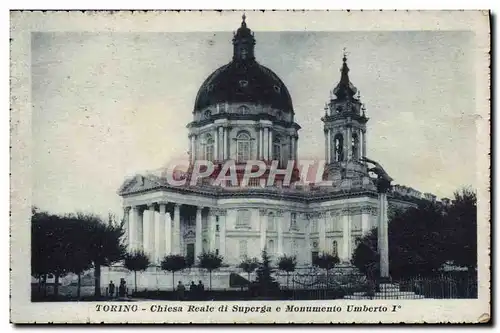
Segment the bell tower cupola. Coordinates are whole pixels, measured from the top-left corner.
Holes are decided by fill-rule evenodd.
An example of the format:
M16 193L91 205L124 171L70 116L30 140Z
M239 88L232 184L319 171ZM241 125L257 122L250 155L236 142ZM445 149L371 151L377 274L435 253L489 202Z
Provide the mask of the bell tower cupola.
M366 155L366 124L368 120L365 113L365 108L361 100L360 93L356 87L352 84L349 78L349 68L347 62L347 58L345 51L342 60L341 75L340 80L331 92L329 101L325 104L324 113L322 120L324 124L325 144L325 156L326 164L332 167L338 166L345 170L347 165L363 165L361 158ZM363 169L354 167L349 169Z

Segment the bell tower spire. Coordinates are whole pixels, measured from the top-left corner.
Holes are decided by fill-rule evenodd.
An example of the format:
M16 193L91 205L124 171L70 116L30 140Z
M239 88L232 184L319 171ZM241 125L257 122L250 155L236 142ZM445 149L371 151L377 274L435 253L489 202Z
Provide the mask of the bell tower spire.
M360 159L366 155L366 124L368 120L365 115L365 108L361 101L360 93L350 80L349 75L350 70L347 63L347 56L344 48L342 62L340 80L333 90L330 93L330 100L326 103L324 112L325 114L322 120L324 124L325 142L325 159L330 170L341 170L345 177L351 178L356 174L367 174L366 167Z
M238 29L234 35L232 42L233 42L233 60L242 62L253 61L255 58L254 52L255 40L253 33L247 26L246 21L246 15L243 13L241 25Z

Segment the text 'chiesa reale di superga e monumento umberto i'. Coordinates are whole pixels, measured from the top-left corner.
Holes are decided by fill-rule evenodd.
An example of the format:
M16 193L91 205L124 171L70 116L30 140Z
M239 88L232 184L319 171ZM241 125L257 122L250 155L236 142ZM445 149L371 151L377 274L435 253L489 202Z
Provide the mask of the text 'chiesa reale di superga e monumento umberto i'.
M167 254L181 254L193 262L203 250L215 252L223 256L225 264L238 265L244 257L259 257L264 248L274 260L283 254L296 256L299 265L310 265L314 256L326 252L338 255L341 261L348 261L356 244L356 239L377 225L377 189L365 163L360 159L367 154L366 136L368 119L357 88L350 82L346 55L342 58L340 80L331 92L322 117L325 148L322 179L331 182L329 186L306 185L300 178L298 153L300 125L295 122L295 112L289 90L275 73L257 62L254 52L256 41L244 18L233 38L233 57L230 62L214 71L201 86L195 100L192 120L187 126L189 133L189 168L180 176L189 180L180 186L171 184L165 172L155 172L139 175L125 181L118 193L123 199L126 240L130 250L143 249L156 264ZM423 194L410 188L395 185L389 195L389 206L413 206L410 197L435 200L432 194ZM260 160L265 169L259 178L251 178L245 186L241 184L246 162ZM210 175L191 183L192 166L199 160L213 162L214 168ZM216 181L228 160L233 163L237 181ZM272 171L273 161L278 170L271 185L266 182ZM290 184L283 181L288 167ZM330 87L325 87L326 95Z

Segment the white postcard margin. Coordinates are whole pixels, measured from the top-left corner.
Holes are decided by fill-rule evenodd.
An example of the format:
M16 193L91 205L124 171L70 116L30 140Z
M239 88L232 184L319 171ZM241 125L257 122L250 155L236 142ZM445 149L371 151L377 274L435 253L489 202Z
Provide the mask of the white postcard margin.
M278 323L475 323L487 321L491 314L490 299L490 148L490 36L489 13L485 11L306 11L289 12L251 11L252 25L258 31L357 31L448 30L473 31L475 35L476 115L477 133L476 143L478 212L478 300L393 300L351 301L343 300L297 301L180 302L137 302L138 312L97 312L97 305L111 304L106 302L31 303L30 298L30 258L31 174L31 105L30 46L31 32L81 31L94 32L132 32L233 31L243 12L194 11L190 12L136 11L35 12L20 11L11 13L11 237L10 251L11 277L11 321L16 323ZM286 312L289 305L298 306L336 306L341 312ZM388 307L388 312L347 312L347 305L378 307ZM150 306L159 304L182 308L183 312L150 312ZM233 306L246 307L266 307L265 312L233 312ZM187 312L189 305L214 307L214 312ZM228 311L220 311L220 305L228 305ZM392 311L395 304L398 310Z

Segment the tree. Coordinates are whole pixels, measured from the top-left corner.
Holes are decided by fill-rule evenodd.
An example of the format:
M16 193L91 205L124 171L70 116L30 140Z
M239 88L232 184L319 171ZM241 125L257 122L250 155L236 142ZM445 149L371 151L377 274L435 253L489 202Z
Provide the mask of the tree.
M32 267L32 275L39 278L39 282L42 276L45 283L47 274L53 274L55 278L54 285L54 296L58 297L59 277L65 274L69 271L69 265L67 255L69 252L70 242L68 237L72 229L68 227L67 221L59 216L37 211L36 209L33 209L32 224L32 251L31 255Z
M66 254L67 266L69 272L76 274L78 278L77 291L77 298L80 298L81 292L81 274L92 267L92 261L89 255L87 238L85 234L87 230L85 223L76 218L71 216L66 216L67 236L68 246Z
M259 265L257 258L251 258L245 257L243 261L239 264L239 268L243 269L248 275L248 281L250 281L250 275Z
M296 266L297 264L296 257L294 256L290 256L282 255L278 260L278 268L281 270L286 272L287 276L287 289L289 286L289 273L295 271Z
M459 265L467 265L465 262L475 265L477 261L476 252L477 247L476 240L477 232L475 198L475 192L465 189L455 195L455 201L450 207L426 201L420 203L418 207L396 212L390 221L388 226L389 246L389 263L391 278L398 279L419 276L431 276L439 272L446 261L453 261ZM351 263L367 275L371 272L378 277L378 271L379 259L377 251L377 228L361 238L359 243L353 254Z
M213 252L203 252L205 253L201 253L198 257L199 263L199 267L205 269L209 272L209 277L210 283L209 281L210 291L212 288L212 277L211 275L213 270L219 269L222 265L223 257Z
M262 295L267 295L268 292L279 289L279 283L271 276L274 271L271 267L270 262L270 258L265 250L262 253L262 261L260 262L256 272L257 277L256 278L255 285L258 289L259 293Z
M126 253L124 257L124 266L130 271L134 271L134 276L135 292L137 292L137 272L146 270L150 264L150 260L148 256L143 251L134 251L130 253Z
M328 253L323 253L316 257L313 261L313 265L325 270L326 274L326 283L328 287L329 279L329 271L335 267L335 265L339 263L340 261L338 257L330 254Z
M101 266L108 266L121 260L122 260L126 251L126 247L121 240L124 233L123 226L124 222L118 223L117 221L111 220L106 223L98 216L93 214L84 214L80 213L76 216L87 224L87 239L89 256L93 263L94 268L95 288L95 296L100 296L101 294L100 286L101 270Z
M447 239L448 243L447 247L449 251L446 257L457 265L462 266L466 266L470 272L475 272L477 265L477 197L475 192L471 188L465 187L454 193L454 200L452 205L446 209L445 219L445 223L447 227L449 236Z
M186 268L187 267L187 263L185 257L180 255L168 255L163 258L161 262L161 268L162 270L172 272L172 286L174 291L175 289L175 280L174 278L175 272L180 271Z

